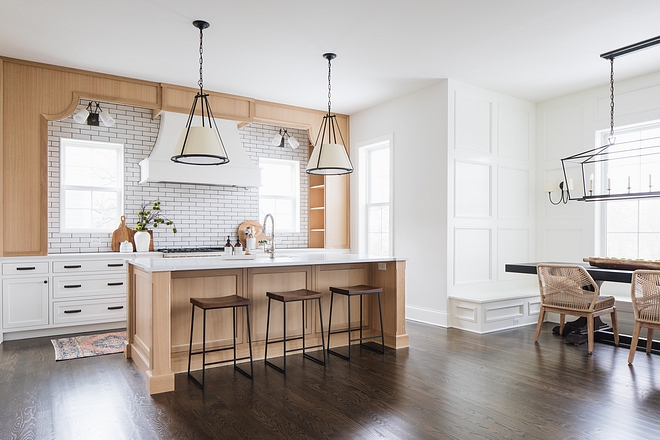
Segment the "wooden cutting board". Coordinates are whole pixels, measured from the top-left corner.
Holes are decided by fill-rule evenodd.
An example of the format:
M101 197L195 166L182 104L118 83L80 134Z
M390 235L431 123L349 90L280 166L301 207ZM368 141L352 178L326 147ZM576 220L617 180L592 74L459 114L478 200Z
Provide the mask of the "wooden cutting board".
M630 270L642 269L655 270L660 270L660 262L640 260L626 260L609 258L589 257L585 257L582 261L587 262L592 266L611 269Z
M125 222L126 220L125 216L121 216L121 223L117 229L113 232L111 240L111 247L112 251L119 252L120 243L126 241L133 242L134 230L128 228Z
M246 236L244 231L249 227L253 228L255 238L257 242L257 247L259 240L268 238L263 234L263 227L258 221L254 220L246 220L239 225L238 231L238 235L240 238L242 244L245 245Z

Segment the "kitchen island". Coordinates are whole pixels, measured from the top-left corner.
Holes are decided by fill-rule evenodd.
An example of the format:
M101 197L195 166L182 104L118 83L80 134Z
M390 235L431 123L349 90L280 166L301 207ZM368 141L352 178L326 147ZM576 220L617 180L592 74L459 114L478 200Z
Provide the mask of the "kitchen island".
M393 257L373 257L329 251L323 252L281 252L273 259L261 254L255 259L225 259L217 257L167 258L138 258L128 263L127 325L127 344L124 355L134 361L145 377L147 390L152 394L174 390L174 375L187 370L191 309L190 298L240 295L252 299L250 311L254 359L263 359L267 317L267 302L266 291L281 291L305 288L322 292L323 328L320 328L316 307L308 307L303 318L299 304L291 304L287 309L287 336L299 336L303 330L309 345L320 344L322 331L327 331L330 306L329 287L368 284L382 287L383 323L386 346L396 349L408 347L408 337L405 328L405 260ZM232 327L231 310L210 311L207 326L207 348L229 346L232 342ZM365 335L376 334L380 328L376 298L366 298L363 323ZM347 326L346 298L336 297L333 312L333 329ZM238 330L238 357L248 356L247 327L243 314L237 314ZM282 338L282 308L272 305L270 338ZM194 350L201 348L202 320L196 318ZM230 358L232 350L208 354L207 362ZM347 333L332 338L333 346L348 345ZM282 349L277 344L269 348L269 357L282 356ZM354 329L359 326L359 316L353 315L351 324ZM193 360L192 370L201 368L201 359Z

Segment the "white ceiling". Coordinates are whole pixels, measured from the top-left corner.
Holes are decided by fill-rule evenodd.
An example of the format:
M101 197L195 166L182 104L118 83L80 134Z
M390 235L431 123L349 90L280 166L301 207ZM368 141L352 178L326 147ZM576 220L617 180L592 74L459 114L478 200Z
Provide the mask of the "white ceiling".
M198 79L198 31L190 22L200 18L212 24L204 33L204 77L206 89L322 110L327 107L327 62L320 56L327 51L339 55L332 65L332 111L350 114L431 84L445 77L535 102L600 85L607 91L609 65L599 54L659 35L660 0L242 0L4 0L0 2L0 55L148 80L195 87ZM660 70L660 47L616 59L617 80Z

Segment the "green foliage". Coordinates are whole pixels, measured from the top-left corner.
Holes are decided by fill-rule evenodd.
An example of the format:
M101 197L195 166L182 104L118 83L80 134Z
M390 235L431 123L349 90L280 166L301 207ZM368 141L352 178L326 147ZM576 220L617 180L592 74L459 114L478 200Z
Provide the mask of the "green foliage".
M148 209L148 204L143 202L140 210L137 212L138 218L135 229L138 231L148 230L151 228L156 228L160 225L168 226L172 226L172 232L177 234L177 229L172 221L165 217L161 211L161 201L156 201L151 204L151 209Z

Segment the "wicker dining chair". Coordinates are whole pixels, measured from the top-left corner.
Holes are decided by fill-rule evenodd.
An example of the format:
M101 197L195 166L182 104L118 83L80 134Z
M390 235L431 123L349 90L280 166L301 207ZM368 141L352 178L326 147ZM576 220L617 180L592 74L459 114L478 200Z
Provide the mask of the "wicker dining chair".
M635 321L628 360L628 364L632 364L635 354L641 329L643 327L647 328L646 354L650 353L654 329L660 329L660 271L650 270L635 270L632 275L631 294L632 305L634 313Z
M546 312L558 313L560 317L560 334L563 334L565 315L585 317L587 321L588 335L588 353L592 355L594 347L594 318L601 315L610 314L611 318L615 345L619 345L619 338L616 313L615 298L611 296L599 296L599 288L597 284L589 274L581 265L538 264L537 269L541 300L541 305L535 337L535 343L539 337Z

